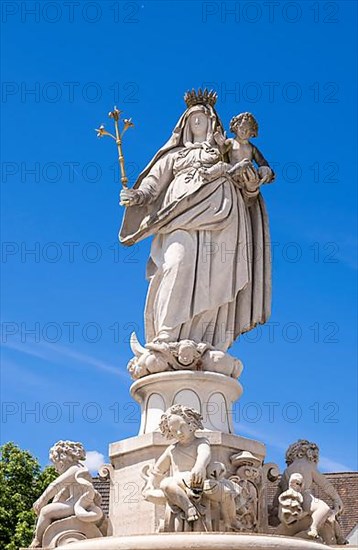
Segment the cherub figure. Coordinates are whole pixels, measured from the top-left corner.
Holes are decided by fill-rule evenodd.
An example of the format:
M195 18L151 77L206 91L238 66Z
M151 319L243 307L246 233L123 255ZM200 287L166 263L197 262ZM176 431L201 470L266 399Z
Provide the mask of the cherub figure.
M131 336L131 348L135 355L129 362L127 367L131 375L135 380L147 375L173 370L196 370L216 372L235 378L239 377L243 368L242 362L222 350L217 350L208 343L197 343L191 340L187 339L169 343L165 342L153 342L149 343L144 347L140 344L134 332Z
M169 344L172 352L178 363L173 368L195 368L198 370L216 372L237 378L240 376L243 368L241 361L220 350L216 350L208 344L204 343L198 343L188 340L182 340L175 343Z
M304 479L301 474L295 473L290 476L289 481L289 489L281 494L279 497L280 508L279 509L279 517L282 523L289 525L296 522L309 512L311 519L311 524L307 534L311 538L319 538L319 529L327 520L334 524L335 518L335 514L327 504L322 500L314 497L310 492L305 490Z
M247 191L252 192L256 191L261 184L272 182L275 176L268 163L257 147L252 144L249 140L249 138L258 136L258 123L251 113L246 112L237 115L232 118L230 122L230 129L232 133L237 134L235 138L226 139L221 133L217 132L214 137L223 155L228 154L232 168L228 170L235 182L244 187ZM253 160L259 168L254 167Z
M343 510L342 500L333 486L317 469L317 465L319 458L319 450L317 445L306 440L299 440L288 448L286 455L286 461L287 467L282 476L274 503L281 522L279 529L280 534L301 535L304 531L309 538L321 538L328 544L344 544L345 540L341 532L340 526L336 518ZM324 501L313 496L311 492L313 482L328 496L333 500L334 508L330 508ZM303 511L299 514L290 515L287 508L295 509L298 513L300 505ZM309 519L308 530L300 520L305 518ZM293 502L288 503L288 499ZM293 506L294 500L296 504Z
M201 516L199 509L199 503L202 497L214 502L221 504L221 510L226 530L239 530L240 527L236 519L236 504L235 499L241 494L241 488L236 484L222 477L225 472L224 465L216 463L214 468L210 468L211 454L209 441L204 437L195 436L195 431L203 428L201 415L192 408L180 405L174 405L163 414L160 424L161 433L170 439L175 438L176 442L168 447L147 474L143 495L145 499L155 503L163 502L163 498L175 510L180 510L184 515L185 520L190 523L197 521Z
M99 522L103 517L103 513L100 507L101 501L101 495L93 488L91 475L86 467L81 463L86 457L82 443L60 440L50 449L49 456L55 467L56 471L60 474L46 489L34 504L33 508L38 517L34 539L29 548L37 548L42 546L43 535L50 524L57 520L73 516L86 523ZM52 498L52 502L47 504Z
M203 354L209 346L205 343L197 344L190 340L181 340L181 341L169 344L171 351L173 355L176 359L179 367L184 368L192 366L195 367L199 364L200 366L200 360Z

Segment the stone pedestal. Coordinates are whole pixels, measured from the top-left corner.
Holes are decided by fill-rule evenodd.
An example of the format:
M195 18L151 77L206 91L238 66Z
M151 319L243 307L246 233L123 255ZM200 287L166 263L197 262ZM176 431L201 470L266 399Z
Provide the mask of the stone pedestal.
M152 432L111 444L109 450L111 464L110 469L110 504L109 517L111 528L110 533L116 536L137 535L155 533L159 525L160 520L164 519L164 506L156 506L144 500L141 493L144 483L141 472L145 465L153 464L168 445L168 441L158 432ZM262 443L231 434L207 430L197 433L209 438L212 452L212 460L222 462L229 467L228 476L236 473L235 461L231 464L230 457L244 451L256 457L257 461L262 463L265 456L265 447Z
M219 373L198 371L177 371L149 375L138 380L131 385L131 396L141 405L141 424L138 436L110 444L109 455L111 463L109 467L110 481L110 504L109 517L111 528L110 533L116 536L135 535L155 533L164 517L164 506L145 501L141 493L144 486L142 471L147 465L153 465L170 443L159 431L159 424L162 414L174 404L179 404L191 407L200 412L203 418L204 430L196 432L206 436L211 444L212 462L224 463L227 470L225 476L236 475L240 465L254 461L253 468L259 468L259 475L263 479L261 470L265 455L265 446L260 442L233 435L232 410L234 402L242 395L242 387L236 379ZM263 510L256 510L257 516L263 517Z
M139 436L157 430L161 416L168 408L175 404L179 404L191 407L200 412L203 418L203 424L205 429L227 433L234 433L232 422L232 409L234 402L238 400L242 394L242 386L236 379L219 373L209 372L177 371L179 372L167 372L150 375L135 381L131 387L131 396L141 405L141 422Z

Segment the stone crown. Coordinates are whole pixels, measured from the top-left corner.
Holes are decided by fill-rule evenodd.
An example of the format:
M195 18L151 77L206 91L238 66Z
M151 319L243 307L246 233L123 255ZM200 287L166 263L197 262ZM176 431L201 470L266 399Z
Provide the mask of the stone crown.
M208 105L214 106L217 100L217 93L212 90L209 91L206 87L203 91L200 87L197 92L193 89L186 92L184 96L184 100L188 108L192 107L199 104Z

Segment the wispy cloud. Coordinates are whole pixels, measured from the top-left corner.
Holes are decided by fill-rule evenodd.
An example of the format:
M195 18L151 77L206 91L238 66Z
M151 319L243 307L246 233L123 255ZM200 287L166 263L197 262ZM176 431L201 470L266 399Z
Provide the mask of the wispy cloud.
M285 440L280 440L270 436L270 440L267 442L267 432L262 432L258 430L255 430L248 426L244 424L236 424L238 433L241 435L246 435L254 438L267 444L269 444L273 447L282 451L286 450L289 444Z
M1 374L2 378L9 376L18 383L20 379L22 384L18 387L28 387L26 386L42 387L48 384L49 380L37 373L34 373L25 368L12 360L6 359L2 359L1 364Z
M71 359L71 367L84 365L93 367L99 370L118 376L126 376L126 374L118 367L110 363L97 358L57 344L50 344L42 342L37 343L33 342L27 342L23 343L19 342L8 342L2 345L17 352L41 359L45 361L63 366Z

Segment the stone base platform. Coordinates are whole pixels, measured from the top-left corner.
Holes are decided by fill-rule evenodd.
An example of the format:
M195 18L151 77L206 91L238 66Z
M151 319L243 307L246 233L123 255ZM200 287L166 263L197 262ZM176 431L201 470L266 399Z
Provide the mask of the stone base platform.
M71 543L70 545L61 546L62 550L254 550L328 550L332 548L317 542L294 538L270 535L230 533L163 533L158 534L135 536L111 537Z

